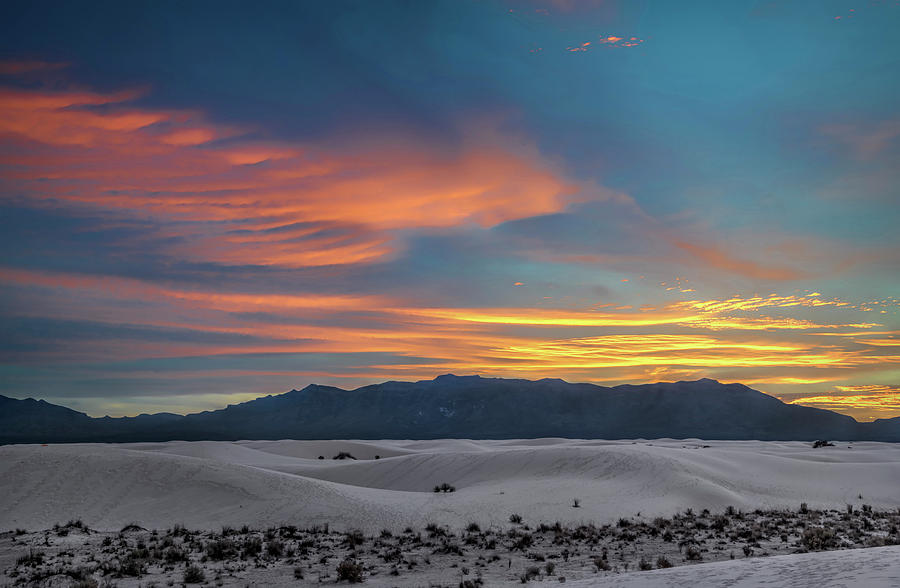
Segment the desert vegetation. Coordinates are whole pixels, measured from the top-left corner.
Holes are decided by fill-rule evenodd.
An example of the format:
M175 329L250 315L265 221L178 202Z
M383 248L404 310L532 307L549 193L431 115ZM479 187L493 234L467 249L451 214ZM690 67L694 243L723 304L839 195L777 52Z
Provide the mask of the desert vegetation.
M78 519L35 533L20 529L1 534L2 552L12 555L0 563L5 583L12 585L67 585L83 587L115 586L120 583L163 586L202 584L243 585L248 581L276 584L360 583L381 576L432 585L472 587L500 583L526 583L550 579L557 581L739 558L765 557L780 554L900 544L900 511L878 511L867 505L852 510L817 510L804 503L794 510L758 510L744 512L732 507L718 513L688 510L669 517L620 517L614 524L573 526L543 522L531 523L515 512L503 526L471 522L460 530L429 523L424 529L384 530L372 537L356 530L337 531L324 526L284 526L261 529L224 527L218 532L189 530L179 525L165 530L148 530L134 524L115 532L97 532Z

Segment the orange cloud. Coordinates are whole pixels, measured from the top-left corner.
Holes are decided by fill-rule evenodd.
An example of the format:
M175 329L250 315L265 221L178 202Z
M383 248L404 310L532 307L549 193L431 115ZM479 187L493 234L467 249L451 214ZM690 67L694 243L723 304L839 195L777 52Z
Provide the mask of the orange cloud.
M753 261L739 259L714 246L702 246L683 241L676 241L674 245L701 260L707 265L713 268L727 271L755 279L779 281L793 280L805 277L807 273L792 268L776 266L765 266Z
M889 418L900 415L900 386L892 385L843 385L835 387L836 393L795 398L788 401L793 404L800 404L842 412L867 420L878 418Z
M535 148L506 149L501 141L481 138L453 153L436 153L417 144L381 143L376 148L336 152L295 145L242 141L238 131L204 122L198 113L130 108L125 104L137 96L136 92L105 93L64 91L54 92L0 88L0 141L9 148L2 177L35 203L66 201L161 220L193 221L179 226L178 242L169 253L188 259L229 264L281 265L291 267L370 262L387 256L395 249L389 231L413 227L448 227L469 223L488 227L510 220L559 211L574 198L577 188L541 160ZM322 228L320 233L303 239L281 230L301 223ZM229 145L210 149L209 142L229 137ZM101 111L87 107L106 105Z
M797 328L783 328L780 322L756 315L734 320L719 312L731 312L737 303L745 314L760 311L760 300L747 305L733 301L713 312L673 306L638 311L626 309L601 312L540 308L494 309L420 308L397 297L306 292L220 291L166 287L136 279L102 277L0 268L0 275L9 301L22 300L23 304L9 309L12 316L31 316L97 323L117 328L128 327L222 336L180 339L88 338L76 345L57 345L39 353L42 361L119 361L145 358L204 357L227 354L358 353L393 354L397 364L355 363L353 372L379 378L423 378L447 371L514 377L550 376L601 382L643 382L669 378L706 377L790 386L841 380L900 365L900 357L891 348L856 344L862 331L832 328L828 338L804 337L806 331L825 328L812 322ZM835 391L846 396L883 395L893 392L887 389L846 387ZM875 399L840 401L842 405L874 406ZM713 328L713 319L730 325L726 329ZM318 373L341 377L324 367ZM775 332L762 338L757 334L763 329ZM859 312L841 305L840 312ZM224 336L242 337L233 341Z
M0 75L20 75L38 71L45 71L61 69L66 67L67 63L56 63L33 60L31 61L14 61L8 60L6 61L0 61Z

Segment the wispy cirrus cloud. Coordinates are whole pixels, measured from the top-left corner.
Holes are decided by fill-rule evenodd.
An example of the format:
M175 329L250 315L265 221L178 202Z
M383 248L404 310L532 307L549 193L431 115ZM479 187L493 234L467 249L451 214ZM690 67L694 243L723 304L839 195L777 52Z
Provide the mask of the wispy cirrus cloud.
M148 216L165 221L178 242L173 244L170 255L230 265L278 265L295 267L369 262L388 256L396 247L387 231L416 227L447 227L468 223L489 226L513 219L558 211L575 195L576 187L542 162L534 149L505 149L499 142L475 141L450 154L403 142L380 144L377 148L336 151L253 139L243 130L209 123L197 112L159 110L130 106L140 92L47 91L0 88L0 128L7 151L2 181L27 202L89 206L129 216Z

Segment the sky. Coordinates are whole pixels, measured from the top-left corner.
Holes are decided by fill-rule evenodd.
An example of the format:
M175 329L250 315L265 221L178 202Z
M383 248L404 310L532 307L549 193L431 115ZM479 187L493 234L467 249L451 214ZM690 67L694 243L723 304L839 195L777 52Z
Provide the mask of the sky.
M419 380L446 373L537 379L547 377L609 385L709 378L748 385L787 401L840 411L862 420L900 416L900 0L856 1L665 2L606 0L329 1L325 2L4 2L0 8L0 394L46 399L96 416L207 410L320 382L347 388L388 380Z

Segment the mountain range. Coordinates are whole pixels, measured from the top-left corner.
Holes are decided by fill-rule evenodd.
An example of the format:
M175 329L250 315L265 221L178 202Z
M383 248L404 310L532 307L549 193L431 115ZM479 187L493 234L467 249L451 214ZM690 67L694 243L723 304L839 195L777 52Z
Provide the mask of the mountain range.
M900 417L865 423L831 411L786 403L741 384L724 384L708 379L652 384L605 387L556 379L527 380L446 375L413 383L392 381L349 390L315 384L279 395L271 395L218 410L185 415L166 413L116 418L98 418L41 400L0 397L0 443L119 442L189 440L290 439L420 439L453 438L493 439L550 437L618 439L637 438L676 438L785 440L843 439L900 442Z

